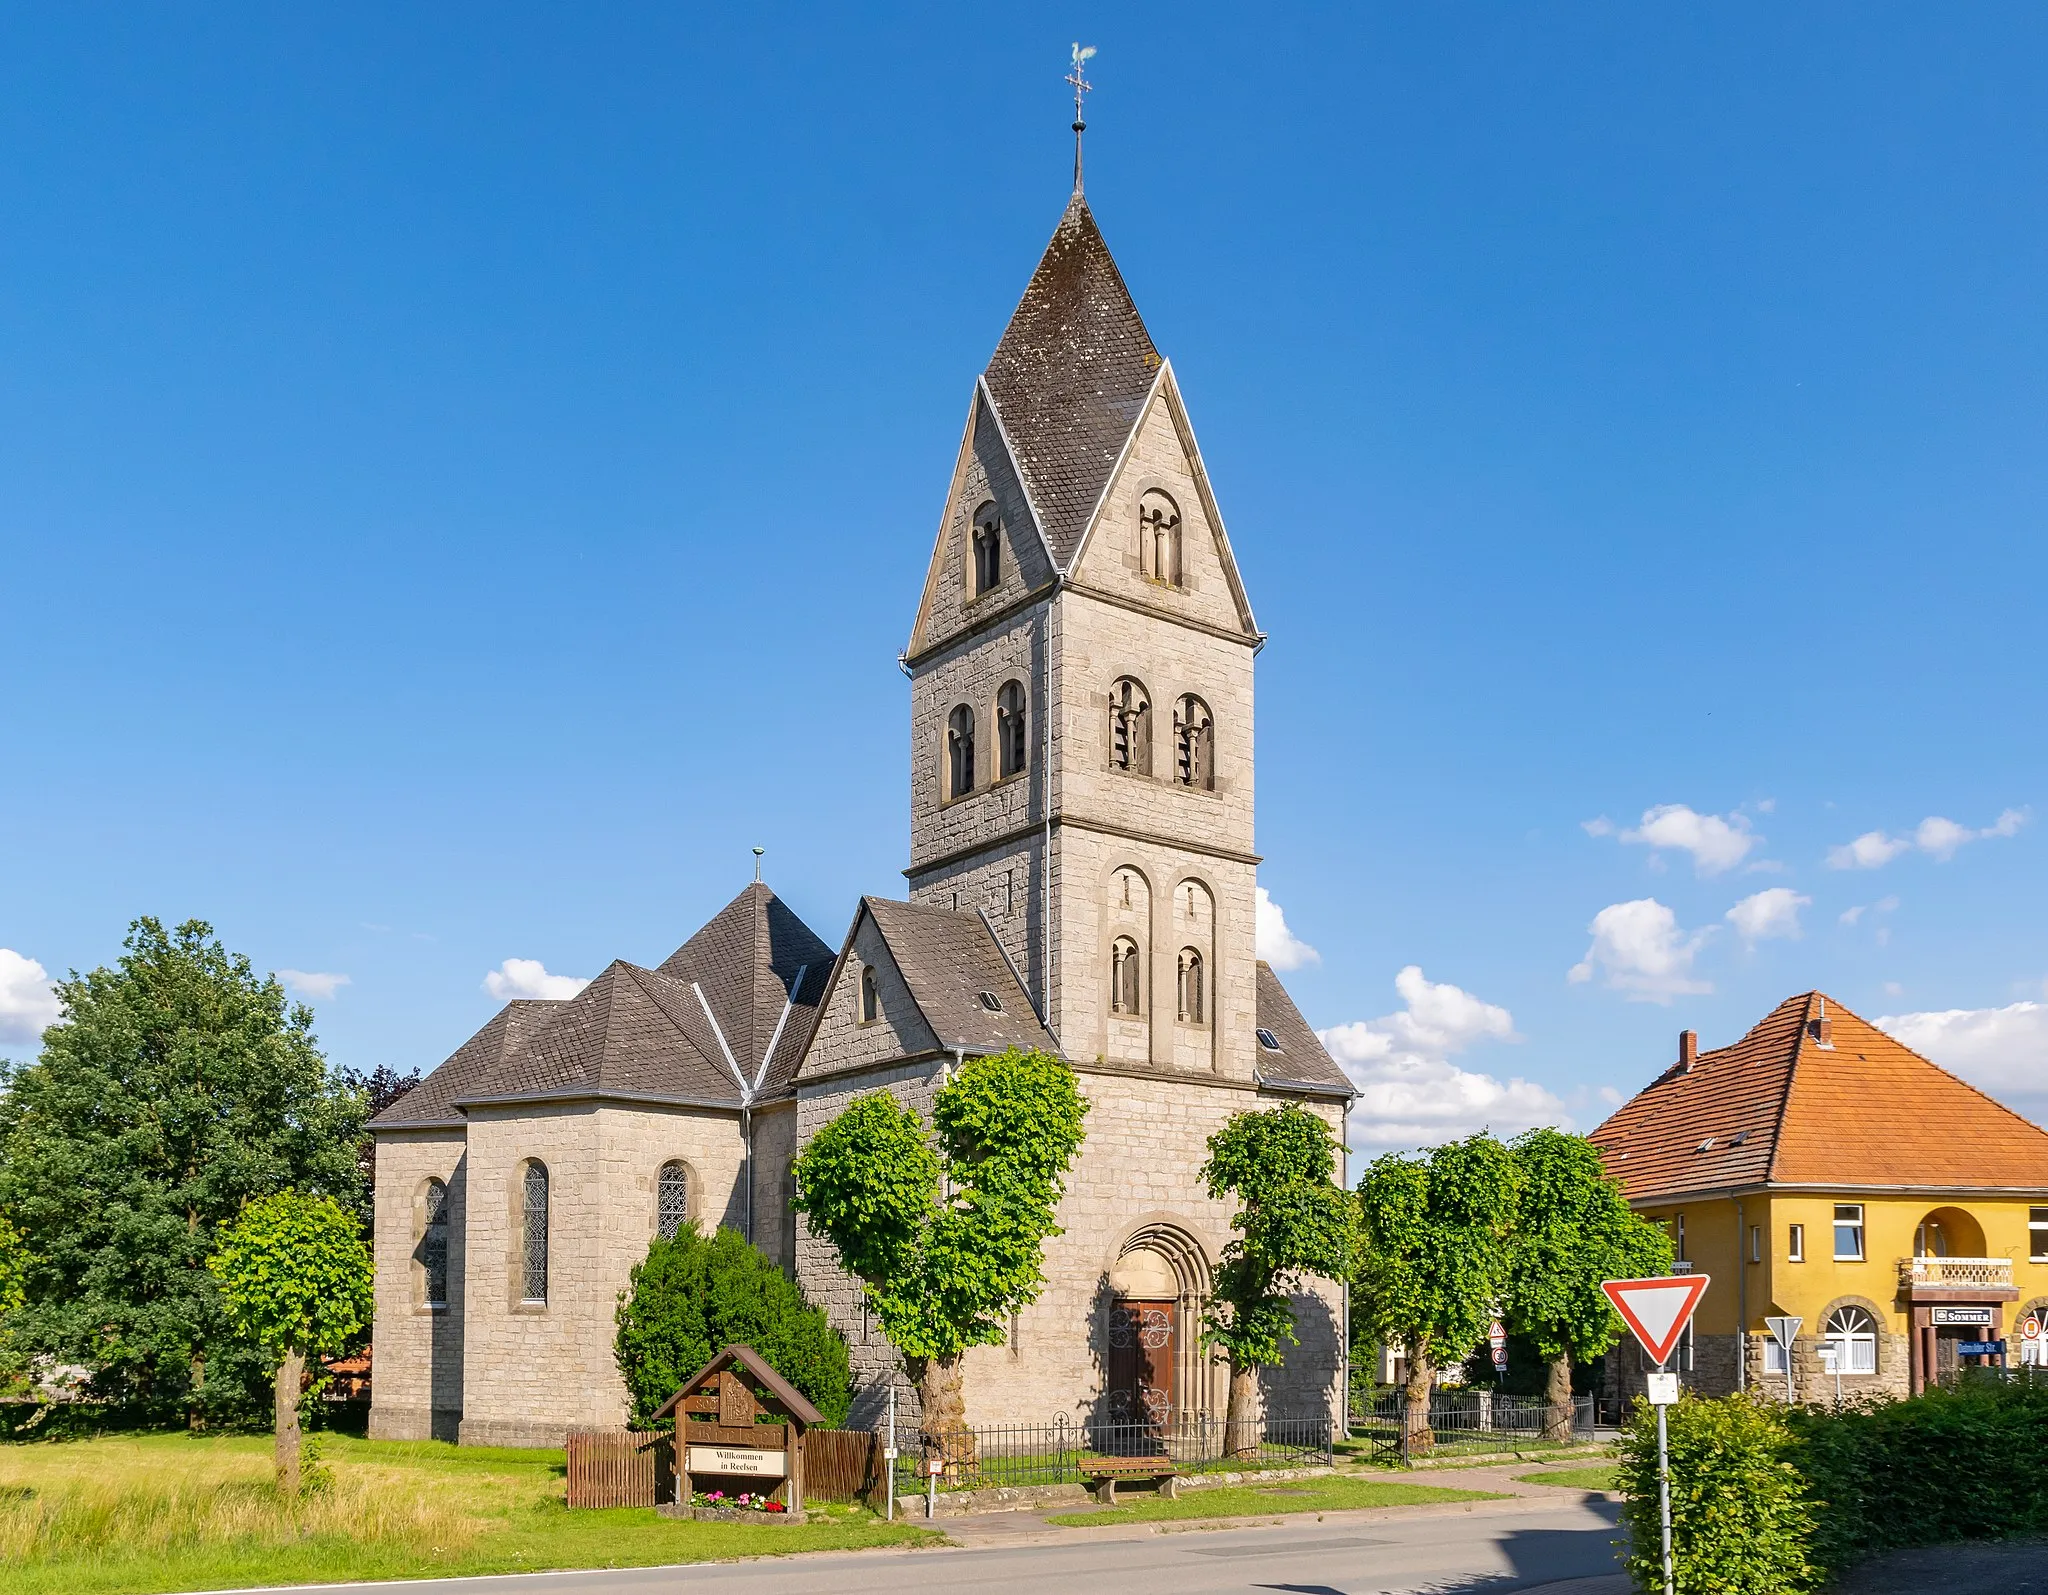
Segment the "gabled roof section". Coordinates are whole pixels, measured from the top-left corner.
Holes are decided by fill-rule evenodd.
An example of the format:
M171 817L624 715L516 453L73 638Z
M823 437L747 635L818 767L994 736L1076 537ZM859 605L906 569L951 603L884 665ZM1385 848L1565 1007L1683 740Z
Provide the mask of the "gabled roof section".
M724 1041L752 1089L770 1091L785 1085L793 1074L815 1008L822 999L834 953L768 886L754 881L658 967L659 973L700 988Z
M1067 207L983 375L1056 566L1068 568L1159 372L1161 359L1086 202L1077 192Z
M1356 1093L1349 1080L1308 1025L1270 965L1261 959L1256 966L1256 1007L1258 1031L1256 1063L1260 1084L1270 1089L1351 1099ZM1267 1034L1279 1043L1277 1050L1264 1045Z
M518 1049L510 1051L495 1067L479 1075L457 1098L457 1107L495 1101L594 1096L666 1099L740 1107L744 1090L695 991L684 981L617 960L578 995L559 1005L560 1012Z
M410 1092L395 1101L370 1121L370 1129L461 1127L465 1122L455 1103L477 1079L497 1066L508 1053L519 1050L565 1006L553 1000L517 999L510 1002Z
M1740 1186L1925 1187L1931 1189L2048 1189L2048 1133L1928 1060L1821 993L1809 992L1786 1000L1732 1046L1699 1054L1689 1070L1674 1064L1593 1132L1591 1137L1631 1200L1643 1201Z

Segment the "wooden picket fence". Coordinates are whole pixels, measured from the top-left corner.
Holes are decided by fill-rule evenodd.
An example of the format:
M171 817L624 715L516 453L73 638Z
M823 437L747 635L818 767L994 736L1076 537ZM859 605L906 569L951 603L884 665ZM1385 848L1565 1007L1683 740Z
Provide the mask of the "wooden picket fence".
M654 1506L660 1498L664 1479L673 1480L673 1435L666 1432L617 1429L572 1429L567 1436L567 1505L572 1508Z
M674 1434L668 1431L574 1428L567 1436L567 1505L572 1508L599 1508L654 1505L675 1495ZM808 1502L850 1502L864 1499L880 1484L880 1447L875 1435L864 1431L813 1429L804 1437L804 1495Z

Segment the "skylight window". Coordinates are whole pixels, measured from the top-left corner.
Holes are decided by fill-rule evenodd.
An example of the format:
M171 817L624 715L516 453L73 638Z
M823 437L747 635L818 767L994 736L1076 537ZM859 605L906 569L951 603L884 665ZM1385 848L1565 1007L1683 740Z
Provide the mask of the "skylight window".
M1274 1032L1266 1028L1259 1028L1256 1033L1259 1043L1264 1050L1278 1052L1282 1050L1280 1041Z
M989 1013L1000 1013L1004 1011L999 997L993 991L983 990L978 993L981 1006Z
M1714 1149L1717 1140L1711 1136L1702 1140L1697 1147L1697 1151L1703 1153Z
M1728 1143L1731 1148L1743 1145L1749 1136L1746 1129L1737 1132Z

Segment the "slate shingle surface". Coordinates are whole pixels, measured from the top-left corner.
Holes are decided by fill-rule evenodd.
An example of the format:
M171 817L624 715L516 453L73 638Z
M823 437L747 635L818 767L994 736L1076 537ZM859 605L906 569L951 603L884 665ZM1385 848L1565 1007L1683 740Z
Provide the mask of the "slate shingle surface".
M455 1104L475 1080L496 1066L508 1052L522 1048L535 1032L551 1020L562 1005L552 1001L518 999L510 1002L416 1087L369 1121L372 1128L389 1128L460 1125L464 1119Z
M862 900L919 1010L942 1045L976 1051L1001 1051L1011 1047L1035 1048L1060 1056L1057 1042L1038 1020L1029 997L1012 972L992 934L979 916L871 897ZM991 1013L979 999L983 990L995 994L1003 1010Z
M1269 964L1262 960L1257 963L1256 1006L1258 1028L1272 1034L1281 1044L1277 1052L1258 1043L1257 1062L1261 1079L1275 1085L1308 1088L1319 1094L1352 1096L1355 1090L1309 1026Z
M1786 1000L1731 1046L1699 1053L1689 1073L1672 1066L1592 1132L1591 1138L1632 1201L1769 1183L1848 1186L1894 1185L1951 1188L2048 1188L2048 1133L1931 1062L1821 993L1809 992ZM1833 1046L1823 1048L1816 1031L1825 1004Z
M788 1055L790 1033L806 1034L833 958L832 950L764 884L755 881L658 967L663 974L699 984L733 1054L751 1081L786 1083L797 1061ZM792 989L801 972L802 989ZM772 1041L778 1057L768 1056Z
M1057 565L1069 568L1093 512L1160 368L1161 359L1089 209L1078 193L1069 204L983 375L1024 476L1026 489Z

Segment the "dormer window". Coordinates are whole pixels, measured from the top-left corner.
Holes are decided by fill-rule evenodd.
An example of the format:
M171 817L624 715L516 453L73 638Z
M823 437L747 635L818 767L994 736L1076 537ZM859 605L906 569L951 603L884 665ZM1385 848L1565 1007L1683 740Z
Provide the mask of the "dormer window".
M972 595L977 597L996 588L1001 580L1003 526L995 504L988 501L975 512L972 540Z
M1161 490L1151 489L1142 494L1139 504L1139 567L1142 575L1155 582L1177 587L1182 585L1181 519L1175 502Z

